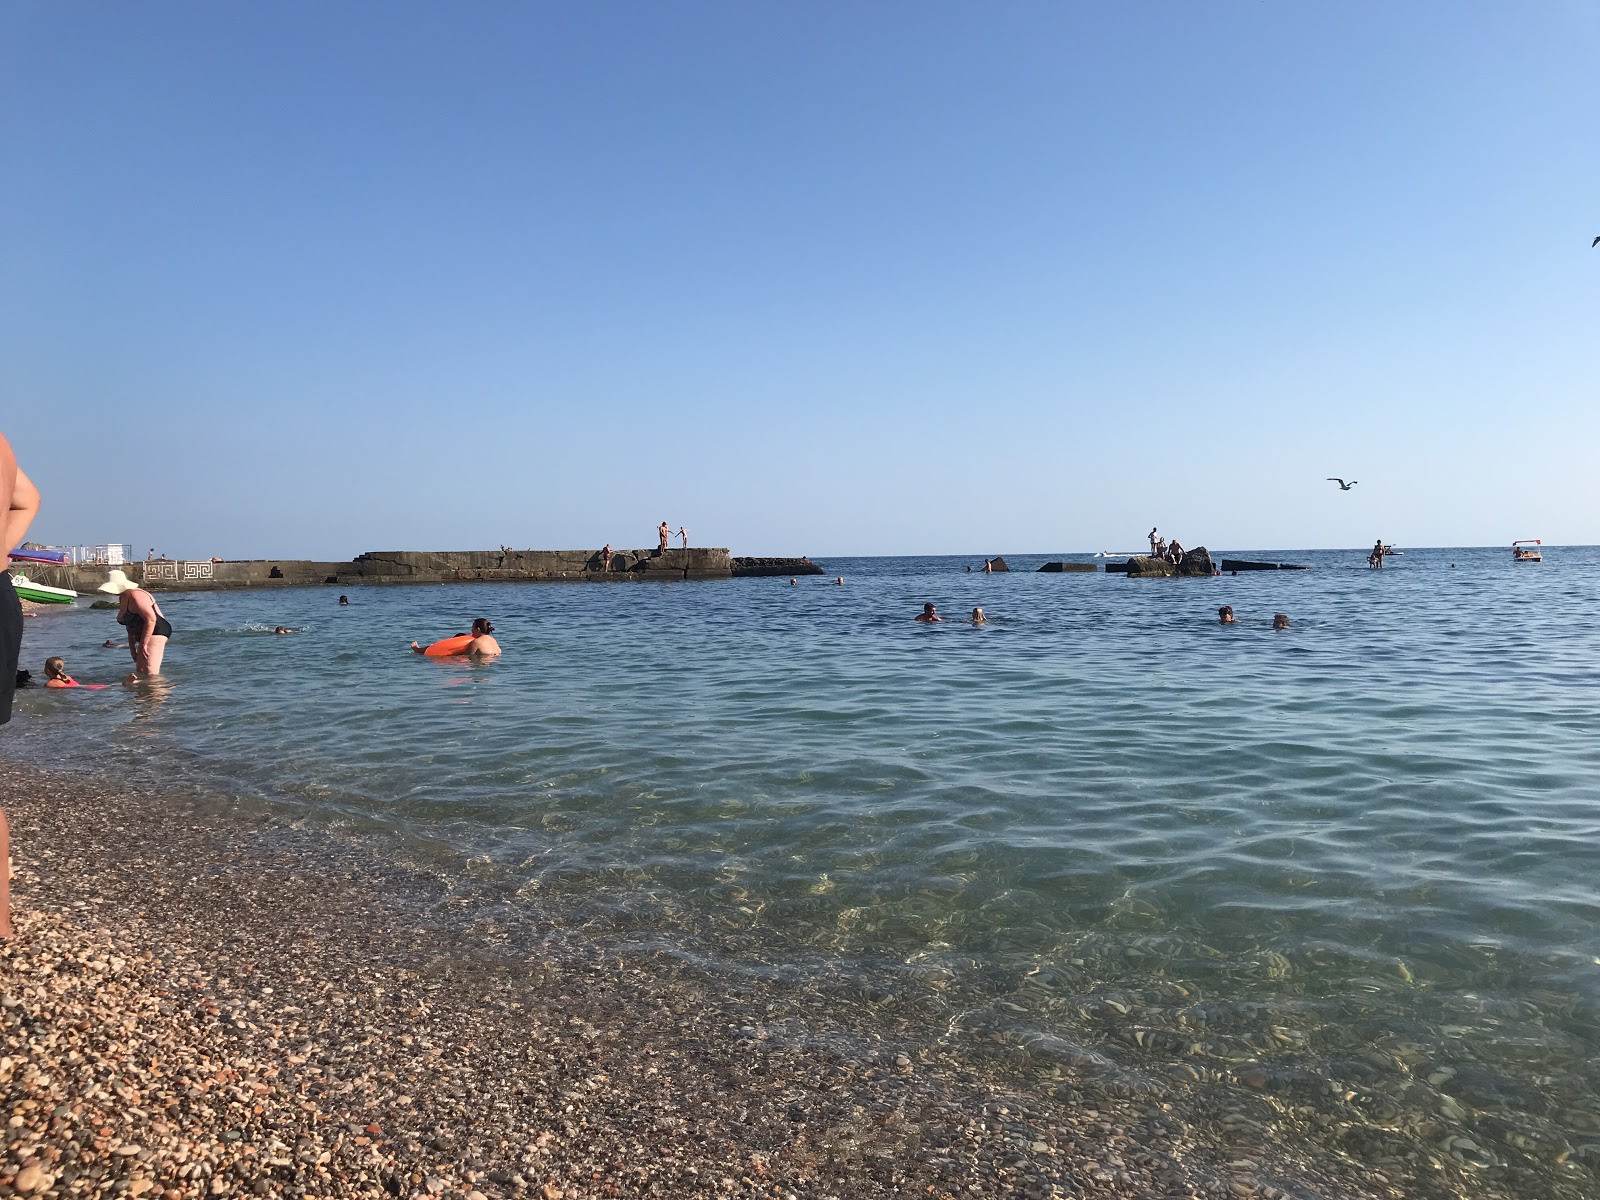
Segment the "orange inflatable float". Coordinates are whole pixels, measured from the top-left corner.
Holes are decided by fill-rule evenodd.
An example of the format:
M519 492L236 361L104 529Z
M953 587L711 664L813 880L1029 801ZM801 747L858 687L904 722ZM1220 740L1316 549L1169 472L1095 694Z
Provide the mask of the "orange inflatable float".
M440 657L464 654L474 638L472 634L458 635L443 639L427 646L423 653L427 656L434 657Z

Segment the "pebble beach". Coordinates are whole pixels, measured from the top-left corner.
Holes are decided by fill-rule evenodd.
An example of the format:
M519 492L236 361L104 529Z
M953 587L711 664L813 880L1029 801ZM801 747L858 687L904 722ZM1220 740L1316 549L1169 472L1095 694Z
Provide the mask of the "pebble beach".
M496 944L489 927L466 939L443 918L451 897L436 878L373 856L361 842L228 811L226 800L142 793L78 774L0 767L0 795L13 823L15 939L0 949L0 1083L8 1126L0 1194L40 1196L534 1197L689 1196L851 1197L898 1196L1316 1197L1583 1194L1504 1176L1492 1183L1403 1161L1381 1168L1284 1136L1286 1107L1110 1095L1069 1074L1048 1086L1010 1089L915 1045L794 1020L781 1003L721 996L685 971L665 972L575 943L553 928L542 946Z

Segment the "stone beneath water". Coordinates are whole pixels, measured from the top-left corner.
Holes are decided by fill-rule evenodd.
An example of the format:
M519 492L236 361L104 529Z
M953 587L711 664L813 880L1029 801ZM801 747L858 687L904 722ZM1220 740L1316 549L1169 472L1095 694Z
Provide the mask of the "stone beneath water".
M92 602L89 607L92 609L115 609L119 607L119 602L114 600L108 600L100 599Z
M1038 569L1038 573L1095 573L1098 569L1094 563L1077 563L1062 561L1046 562Z
M1213 562L1207 550L1203 546L1190 550L1186 550L1181 565L1175 565L1165 559L1144 555L1133 556L1128 560L1125 570L1129 576L1208 577L1214 574Z

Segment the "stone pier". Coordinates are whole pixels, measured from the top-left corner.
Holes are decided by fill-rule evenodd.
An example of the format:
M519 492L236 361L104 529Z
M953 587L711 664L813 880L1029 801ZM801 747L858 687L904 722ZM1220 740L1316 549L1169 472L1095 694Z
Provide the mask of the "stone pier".
M687 581L770 575L823 574L808 558L734 559L726 548L691 548L687 549L613 551L608 570L599 550L549 551L374 551L343 562L296 560L202 561L153 560L127 563L115 568L105 565L56 566L34 563L13 563L13 569L39 584L69 588L87 596L106 580L110 569L122 569L133 581L152 591L197 591L318 586L340 588L379 585L473 582Z

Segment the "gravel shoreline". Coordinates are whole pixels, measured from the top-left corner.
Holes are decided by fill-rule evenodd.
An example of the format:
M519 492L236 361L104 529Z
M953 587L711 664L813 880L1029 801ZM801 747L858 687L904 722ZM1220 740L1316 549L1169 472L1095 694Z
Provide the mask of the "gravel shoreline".
M372 848L202 799L142 794L85 776L0 764L0 800L13 820L15 940L0 946L0 1090L8 1121L0 1194L68 1196L515 1197L713 1196L842 1197L1371 1197L1492 1195L1454 1178L1389 1175L1354 1158L1280 1143L1262 1114L1234 1108L1202 1123L1164 1098L1096 1095L1069 1080L1036 1089L1003 1088L903 1047L808 1034L777 1008L768 1027L747 997L735 1002L687 974L669 975L555 937L544 952L484 944L435 919L451 900L441 880L373 854Z

